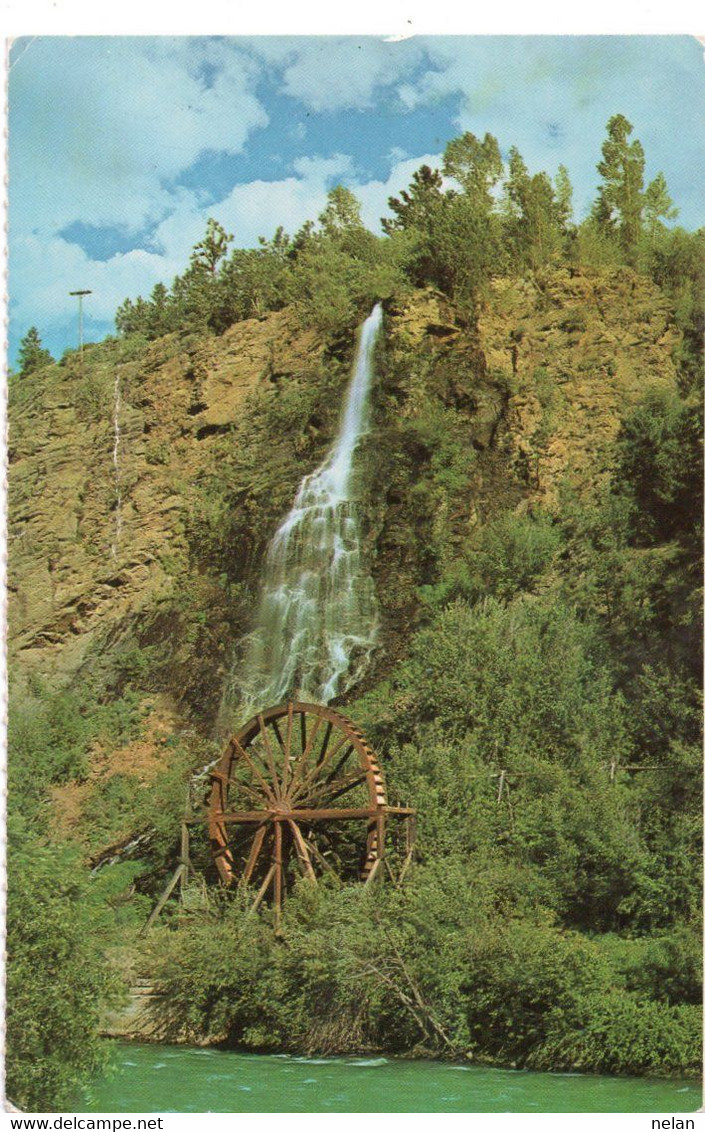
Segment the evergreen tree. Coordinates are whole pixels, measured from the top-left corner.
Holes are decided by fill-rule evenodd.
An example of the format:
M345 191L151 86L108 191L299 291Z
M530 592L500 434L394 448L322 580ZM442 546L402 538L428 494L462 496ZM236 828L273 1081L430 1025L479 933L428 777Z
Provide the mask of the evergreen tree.
M278 310L288 302L292 267L292 246L291 239L280 226L271 240L259 239L260 246L255 249L235 249L221 269L218 280L220 294L217 331L241 319L262 315L269 310Z
M566 177L561 179L562 203L558 205L551 182L545 171L532 176L518 150L514 146L510 151L509 174L505 187L504 209L507 238L515 265L534 269L550 261L559 252L563 230L562 220L569 214L570 200L570 184Z
M644 195L644 217L646 232L652 239L663 226L662 221L675 219L678 213L668 192L667 184L663 173L659 172L655 178L648 185Z
M135 334L149 335L150 325L150 304L140 296L133 303L129 298L125 299L118 309L115 316L115 322L118 333L124 336Z
M443 192L443 180L439 171L424 165L414 172L408 191L403 189L398 197L390 197L387 204L396 215L392 218L383 218L381 224L384 232L389 235L405 233L410 237L407 269L414 285L430 284L444 288L444 273L439 258L439 247L438 230L447 197Z
M487 133L481 143L473 133L467 132L461 136L450 141L444 153L443 168L444 175L457 181L466 193L478 202L482 202L489 212L492 206L491 190L502 175L503 167L498 142L494 136Z
M196 269L200 268L206 270L211 276L215 275L219 264L226 254L229 245L234 238L232 234L227 233L221 224L213 218L208 218L206 233L202 240L194 246L189 265Z
M299 231L296 233L291 241L290 254L294 261L305 249L309 244L313 238L315 225L312 220L306 220Z
M327 206L319 218L324 234L328 236L335 236L350 230L360 230L364 228L360 214L360 203L353 193L345 186L338 184L331 189L327 196Z
M554 181L555 191L556 215L561 229L565 233L573 220L573 189L567 169L562 163L558 168Z
M607 126L608 136L602 147L602 160L596 166L603 180L598 189L598 196L593 208L593 215L598 224L616 237L628 261L633 260L642 229L642 214L644 205L643 178L645 161L643 149L639 140L629 141L634 126L621 113L610 119Z
M378 240L363 224L360 213L361 207L360 202L350 190L340 184L329 191L326 209L319 217L323 237L333 242L334 246L343 254L350 255L355 259L370 262L376 258Z
M442 185L442 176L438 170L432 170L428 165L424 165L414 172L408 191L402 189L399 198L390 197L388 201L389 208L396 214L394 218L383 218L381 222L383 231L388 234L400 230L416 229L422 231L427 229L432 219L442 205L443 198Z
M19 351L20 375L25 376L43 367L53 363L54 359L49 351L43 347L37 328L32 326L20 343Z
M155 285L150 297L147 321L149 329L149 338L157 338L163 336L176 328L173 309L168 290L164 284L160 282Z

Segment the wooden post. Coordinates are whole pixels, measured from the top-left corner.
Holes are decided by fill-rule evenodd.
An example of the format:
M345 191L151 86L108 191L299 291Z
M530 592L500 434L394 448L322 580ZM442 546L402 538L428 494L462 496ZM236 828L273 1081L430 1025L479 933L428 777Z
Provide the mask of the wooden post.
M264 896L275 874L276 866L272 864L255 898L250 910L252 912L256 911Z
M373 864L369 873L365 881L365 886L369 886L375 877L380 868L382 862L382 858L378 857Z
M139 935L143 937L157 919L170 896L183 874L185 867L181 862L170 879L159 900L149 917L144 927L140 930Z
M498 791L497 802L500 803L502 799L505 782L506 770L502 769L499 776L499 784Z
M181 836L180 859L182 867L180 882L180 896L183 903L184 894L191 866L189 849L190 847L190 840L188 826L184 820L181 827Z

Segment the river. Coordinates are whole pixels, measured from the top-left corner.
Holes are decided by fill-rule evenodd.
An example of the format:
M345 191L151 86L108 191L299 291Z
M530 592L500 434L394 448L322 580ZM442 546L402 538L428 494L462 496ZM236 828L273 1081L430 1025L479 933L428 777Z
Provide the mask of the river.
M432 1061L353 1057L324 1059L244 1054L231 1051L115 1042L109 1071L76 1098L76 1112L351 1112L518 1113L543 1112L690 1113L702 1104L700 1084L694 1080L630 1078L491 1069Z

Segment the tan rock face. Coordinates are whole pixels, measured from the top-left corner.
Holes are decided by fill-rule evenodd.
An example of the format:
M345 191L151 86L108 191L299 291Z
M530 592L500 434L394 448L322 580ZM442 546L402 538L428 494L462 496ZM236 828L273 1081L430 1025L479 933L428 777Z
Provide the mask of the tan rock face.
M57 686L73 678L95 651L112 649L173 585L174 561L184 561L192 485L218 474L218 439L249 412L248 397L258 390L271 397L288 382L303 382L323 357L324 343L313 331L302 330L289 310L236 324L220 337L200 340L171 335L130 354L130 343L112 341L86 349L82 370L76 359L13 382L10 397L9 542L9 643L11 664L25 679L34 672ZM427 289L390 306L386 322L388 356L425 358L408 379L411 384L430 380L443 369L443 401L470 420L466 441L478 452L476 487L462 512L468 531L499 507L515 507L520 496L556 509L562 484L569 480L579 492L589 491L607 471L608 451L623 416L649 386L674 386L676 373L670 356L676 339L667 302L655 287L626 268L606 273L556 271L535 282L496 280L475 332L466 327L445 297ZM116 470L114 416L116 379L120 390L119 439ZM387 534L403 547L404 539L393 531L393 514Z
M15 381L10 397L9 537L9 647L15 671L35 673L59 685L79 671L92 647L107 639L118 640L124 628L170 587L170 560L183 552L188 488L199 476L213 471L213 440L241 416L246 398L255 388L274 389L274 383L302 370L320 355L323 345L313 332L301 330L290 312L276 312L264 319L239 322L219 338L190 342L173 335L148 345L132 360L123 343L109 342L86 349L82 369L76 359ZM120 387L119 438L115 468L115 379Z
M609 446L617 434L621 419L649 387L675 387L676 375L671 355L677 339L669 305L657 288L628 269L621 268L608 273L556 271L539 283L498 280L479 322L480 340L490 375L501 376L511 391L507 415L516 472L524 477L534 499L552 510L558 506L560 487L568 481L580 492L591 489L606 472Z

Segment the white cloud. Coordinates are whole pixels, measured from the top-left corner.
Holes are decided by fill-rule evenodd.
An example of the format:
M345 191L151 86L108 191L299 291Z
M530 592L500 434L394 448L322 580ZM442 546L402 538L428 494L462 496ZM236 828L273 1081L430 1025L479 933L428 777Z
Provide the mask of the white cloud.
M295 161L297 175L274 181L257 180L235 186L225 198L205 205L197 193L181 189L173 194L169 213L157 224L150 238L150 250L136 249L102 261L91 259L81 248L56 234L47 236L30 233L19 236L14 240L10 277L13 321L22 334L28 325L37 324L46 332L70 319L75 312L75 302L67 292L84 286L94 292L86 304L87 317L97 322L111 322L118 305L127 297L147 296L156 282L170 284L174 276L183 272L194 244L202 237L208 216L214 216L233 234L238 247L256 247L260 235L271 238L279 224L292 234L308 219L315 220L325 207L328 188L337 179L351 180L353 165L349 155L337 154L330 158L305 157Z
M328 191L332 184L341 180L348 184L352 184L353 164L349 154L336 154L329 158L317 156L299 158L292 164L297 175L274 181L257 180L234 186L226 198L210 206L209 211L234 233L237 246L249 247L256 246L259 236L271 237L279 225L292 235L308 220L315 220L325 207Z
M58 326L76 311L66 292L80 285L94 290L86 312L108 321L125 295L148 294L156 281L168 283L184 268L210 214L227 226L239 246L255 246L259 235L271 236L280 223L291 233L324 210L329 185L340 179L360 197L364 222L376 231L390 195L398 195L421 164L440 166L441 153L413 155L412 111L438 107L441 138L463 130L494 133L504 148L516 143L532 170L567 164L574 183L579 214L594 194L597 162L608 116L621 111L629 117L646 150L648 177L662 167L686 225L701 223L700 185L705 177L701 121L705 106L699 45L694 44L699 71L690 65L682 37L604 39L431 37L394 44L371 38L127 39L42 38L17 44L10 79L10 185L11 285L16 326ZM175 181L205 153L236 155L269 118L255 91L264 73L280 92L300 99L310 110L280 124L288 135L299 138L299 156L274 180L265 180L257 168L249 182L214 192L205 179L200 190L178 188ZM387 178L362 181L349 155L303 156L307 136L344 149L353 117L345 109L369 109L387 91L407 110L404 131L384 137L373 111L358 123L370 123L370 165L378 164L385 152L391 165ZM63 228L80 219L85 225L121 227L128 235L149 231L149 244L100 262L60 236ZM455 122L449 120L448 98L458 108Z
M567 166L575 187L576 211L579 219L593 198L599 178L596 169L608 119L615 113L624 113L634 125L634 134L645 146L648 179L661 168L666 175L672 195L696 224L701 214L700 189L705 172L702 124L705 101L702 67L687 66L687 46L682 37L428 37L423 40L430 66L413 84L401 87L399 96L409 110L451 95L461 96L456 124L458 131L493 132L504 150L516 144L531 170L545 169L553 174L561 163Z
M76 300L67 294L72 289L87 288L93 292L84 305L88 320L106 323L112 322L116 309L127 295L148 294L154 284L162 278L170 266L164 257L138 249L115 256L106 261L93 261L77 246L58 237L47 239L31 235L20 240L10 276L13 320L23 333L29 325L39 325L42 335L62 326L75 314Z
M316 182L324 183L350 173L352 169L352 161L349 155L337 153L326 159L317 155L312 157L304 156L296 159L293 163L294 170L300 177Z
M379 217L389 214L387 199L409 185L414 172L421 164L439 166L440 154L425 154L396 161L385 180L362 181L357 178L350 155L337 154L330 158L304 157L295 162L297 175L274 181L257 180L234 186L225 198L205 206L196 193L183 190L176 194L171 212L156 227L150 241L151 250L135 249L104 261L92 260L80 247L56 235L49 238L30 233L16 240L10 277L13 320L23 333L28 325L37 324L44 333L67 322L75 315L75 301L67 292L82 286L94 292L86 304L86 315L96 322L110 322L124 297L147 296L156 282L170 284L174 276L184 271L192 246L202 237L208 216L215 216L234 236L237 247L256 247L260 236L271 237L280 224L292 235L309 219L316 220L326 205L327 193L332 183L341 179L361 201L363 221L373 230L379 231Z
M192 248L204 235L208 216L215 216L220 219L218 205L204 205L197 193L181 189L173 195L167 214L154 229L150 237L150 247L161 256L164 262L174 266L174 273L183 272Z
M208 149L237 154L253 129L266 125L269 117L252 92L254 73L252 62L229 42L207 40L131 39L106 37L98 39L37 39L20 55L10 77L10 177L23 191L11 193L11 222L18 231L55 232L79 217L85 224L114 224L136 229L164 212L164 187Z
M271 65L281 69L283 93L302 101L314 111L332 111L344 109L366 109L374 106L375 96L381 88L392 87L404 76L410 73L422 59L423 49L416 41L392 42L365 36L332 37L322 36L298 40L291 38L254 39L247 42L254 52Z

